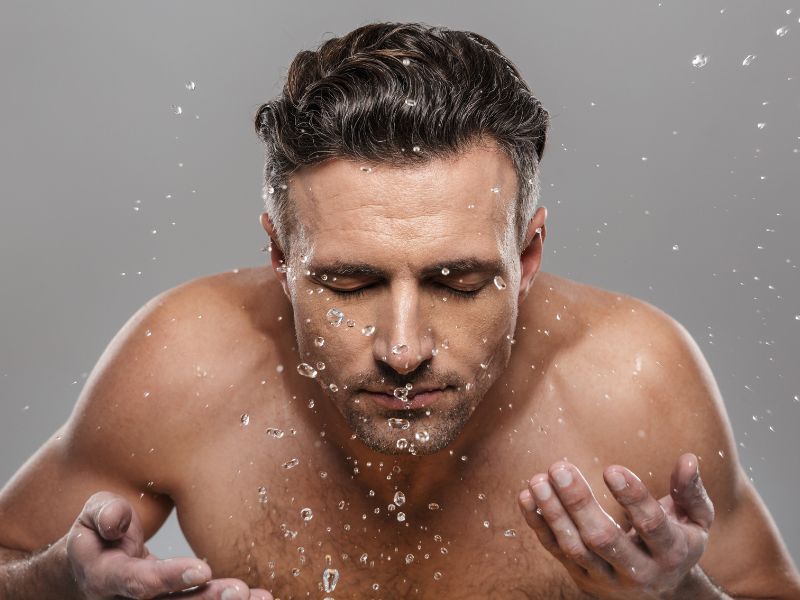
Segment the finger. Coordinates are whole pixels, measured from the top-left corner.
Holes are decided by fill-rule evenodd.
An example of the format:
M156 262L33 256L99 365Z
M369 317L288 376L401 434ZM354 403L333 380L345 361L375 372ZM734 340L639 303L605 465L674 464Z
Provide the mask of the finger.
M611 572L611 568L598 556L586 547L576 526L560 501L549 482L546 475L537 475L529 481L529 489L541 511L541 516L550 528L558 543L560 550L564 557L579 565L597 577L607 577Z
M96 577L105 582L104 588L120 596L131 598L149 598L174 592L179 592L208 582L211 578L211 569L206 563L196 558L187 557L149 560L130 557L120 552L111 551L101 556L97 568ZM249 600L247 595L243 600Z
M268 591L261 589L250 589L250 600L274 600L273 596Z
M109 492L104 491L93 494L87 501L78 519L79 523L85 527L94 530L103 538L107 540L115 540L121 537L127 530L132 520L132 509L129 502L122 497Z
M614 567L617 572L626 574L641 573L652 566L653 562L624 532L614 520L598 503L589 485L577 467L567 462L559 461L550 466L549 476L558 494L559 500L577 527L581 538L589 549Z
M170 595L163 600L178 598L182 600L251 600L251 590L243 581L236 579L226 578L224 579L215 579L210 581L201 587L193 590ZM272 596L267 593L266 599L272 600ZM263 590L253 590L260 593Z
M698 459L693 453L686 453L679 458L671 476L671 495L674 501L683 511L690 520L701 526L707 532L714 520L714 508L700 477Z
M678 533L663 507L652 495L640 479L632 471L617 465L605 469L604 476L606 484L616 500L625 508L629 515L633 526L646 547L655 558L661 559L670 553L675 544Z
M529 489L524 489L518 497L518 503L522 511L524 517L527 523L534 531L543 547L549 552L554 555L560 555L561 553L557 540L541 514L541 509L537 507Z

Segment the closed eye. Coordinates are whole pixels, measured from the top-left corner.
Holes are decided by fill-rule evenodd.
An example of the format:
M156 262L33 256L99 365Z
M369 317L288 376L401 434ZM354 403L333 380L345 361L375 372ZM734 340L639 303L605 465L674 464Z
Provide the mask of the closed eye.
M476 289L468 290L461 290L442 284L433 282L430 284L437 288L441 289L453 297L467 299L475 299L479 293L483 290L485 286ZM340 296L346 298L355 298L363 296L369 290L373 289L376 285L369 285L350 290L346 290L329 287L331 291Z

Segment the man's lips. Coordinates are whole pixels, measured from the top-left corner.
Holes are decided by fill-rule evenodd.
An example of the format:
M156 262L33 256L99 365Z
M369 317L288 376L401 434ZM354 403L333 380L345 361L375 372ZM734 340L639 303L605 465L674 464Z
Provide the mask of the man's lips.
M394 396L393 392L375 392L368 390L363 390L364 393L379 405L387 408L396 410L401 409L413 409L422 408L442 399L450 390L449 386L444 388L413 389L409 391L408 398L408 402Z

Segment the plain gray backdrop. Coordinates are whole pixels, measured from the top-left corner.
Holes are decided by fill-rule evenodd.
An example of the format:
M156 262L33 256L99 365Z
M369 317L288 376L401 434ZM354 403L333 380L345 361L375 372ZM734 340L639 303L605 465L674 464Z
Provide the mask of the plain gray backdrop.
M157 293L194 277L264 263L265 236L259 225L263 152L251 124L257 106L280 92L288 64L297 52L374 20L415 21L478 32L494 41L518 67L553 119L542 167L543 203L550 210L543 270L645 299L671 314L689 330L708 359L727 405L742 463L770 509L796 563L800 555L800 521L797 517L800 392L800 261L798 184L800 168L800 11L796 3L635 1L595 2L338 2L312 3L258 2L6 2L0 8L0 203L0 483L5 483L67 417L90 371L112 337L133 312ZM161 556L190 552L172 516L149 545Z

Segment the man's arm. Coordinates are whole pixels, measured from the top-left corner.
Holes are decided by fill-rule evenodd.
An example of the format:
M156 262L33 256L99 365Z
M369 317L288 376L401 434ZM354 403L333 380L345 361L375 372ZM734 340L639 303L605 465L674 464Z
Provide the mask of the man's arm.
M587 435L587 443L602 449L610 463L604 470L605 486L592 489L576 466L564 460L552 464L547 473L536 473L518 499L524 516L546 549L561 561L580 588L598 598L634 598L712 600L738 598L800 600L800 578L763 503L740 467L731 428L715 380L696 343L679 323L654 307L638 301L627 302L591 337L589 353L592 369L615 375L609 403L602 404L584 403L573 415L573 424ZM700 479L694 479L698 463ZM615 473L623 479L615 483Z

